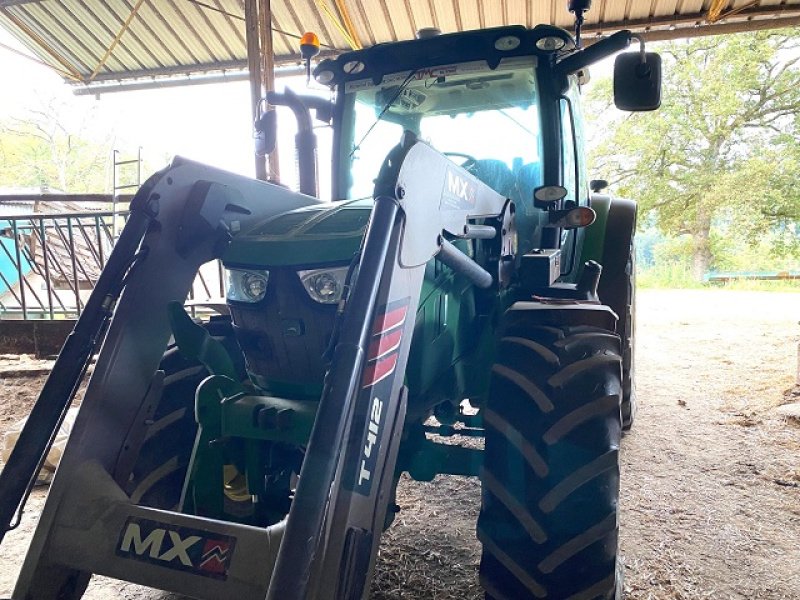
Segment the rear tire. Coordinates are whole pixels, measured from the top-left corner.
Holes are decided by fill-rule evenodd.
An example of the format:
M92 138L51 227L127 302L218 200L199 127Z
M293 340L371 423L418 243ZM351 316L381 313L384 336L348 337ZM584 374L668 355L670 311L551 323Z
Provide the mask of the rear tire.
M125 489L133 502L139 505L164 509L177 510L198 427L194 415L195 393L198 386L209 374L206 368L196 361L183 357L174 343L167 348L158 368L165 373L163 390L137 459ZM205 326L211 335L226 345L232 358L236 359L239 355L230 322L224 319L208 321Z
M635 250L632 244L629 260L626 267L626 284L627 294L624 327L620 330L622 345L622 393L621 414L623 430L631 430L637 411L635 380L635 343L636 321L636 271Z
M482 507L476 532L484 547L479 576L488 598L516 600L538 598L615 600L621 592L621 581L617 569L617 508L619 492L618 452L620 436L621 359L619 337L598 327L538 327L522 312L504 327L492 376L490 396L483 412L486 441L482 478Z
M635 379L635 335L636 327L635 316L636 302L635 249L632 241L629 249L625 269L613 279L608 279L604 281L602 275L598 289L601 300L617 313L619 320L617 326L617 332L621 339L622 361L622 390L621 413L623 430L627 431L632 428L637 410Z
M602 261L603 269L598 287L598 294L602 303L608 305L618 316L617 332L622 340L621 348L623 361L621 414L623 429L627 431L632 428L637 409L635 383L635 329L636 277L635 246L636 204L629 200L614 199L611 203L607 221Z

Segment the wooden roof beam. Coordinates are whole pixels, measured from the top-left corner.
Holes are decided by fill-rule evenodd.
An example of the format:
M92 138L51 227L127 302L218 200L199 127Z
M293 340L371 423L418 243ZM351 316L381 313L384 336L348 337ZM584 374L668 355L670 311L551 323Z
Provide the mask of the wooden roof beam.
M0 0L0 8L6 8L12 6L26 4L35 3L39 3L45 0Z
M623 29L647 30L651 28L660 28L673 26L678 27L688 25L692 26L707 23L706 14L702 12L685 15L678 15L641 19L585 24L582 29L584 34L597 34L605 32L611 32ZM783 5L785 6L761 7L751 8L737 13L733 18L737 22L751 23L756 19L778 21L786 17L800 15L800 5ZM719 27L727 23L717 23L713 27Z
M690 37L701 37L764 30L796 27L800 26L800 16L783 18L737 21L690 27L677 28L673 30L668 29L660 30L648 30L640 34L649 42L671 40Z

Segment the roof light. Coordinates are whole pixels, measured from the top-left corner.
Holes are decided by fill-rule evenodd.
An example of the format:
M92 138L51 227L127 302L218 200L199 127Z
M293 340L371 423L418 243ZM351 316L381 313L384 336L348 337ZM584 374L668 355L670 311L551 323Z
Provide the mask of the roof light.
M425 27L418 30L416 36L419 40L428 39L441 35L441 30L436 27Z
M324 70L315 74L315 80L319 83L323 85L327 85L331 83L334 79L335 76L332 70Z
M301 56L306 59L314 58L320 49L320 42L318 36L312 32L307 32L302 35L300 42L301 50Z
M543 51L552 52L562 49L566 43L562 37L554 36L547 36L541 38L536 41L536 48Z
M515 49L520 46L521 41L519 37L515 36L504 36L496 39L494 46L496 50L503 51L510 51Z
M343 72L347 75L352 75L360 73L365 69L365 65L362 61L356 60L346 62L343 66Z

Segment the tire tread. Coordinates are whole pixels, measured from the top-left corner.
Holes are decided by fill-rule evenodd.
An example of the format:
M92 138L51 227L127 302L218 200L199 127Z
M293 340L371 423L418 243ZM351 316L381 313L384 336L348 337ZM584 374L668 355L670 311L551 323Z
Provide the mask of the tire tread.
M483 473L483 502L478 524L478 537L484 545L480 573L488 598L591 598L614 599L616 590L617 512L619 471L618 448L621 433L620 412L622 361L619 337L594 327L540 327L517 313L503 328L493 373L489 400L483 410L486 444ZM528 392L534 388L547 397L551 410L543 411L540 399ZM542 360L551 352L558 360Z

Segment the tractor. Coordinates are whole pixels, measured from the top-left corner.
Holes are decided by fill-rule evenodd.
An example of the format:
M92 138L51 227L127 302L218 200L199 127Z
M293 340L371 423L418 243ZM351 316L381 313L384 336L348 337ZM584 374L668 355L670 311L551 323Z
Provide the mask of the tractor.
M587 180L579 87L589 65L631 45L632 33L621 31L584 48L561 28L539 25L432 35L341 54L314 67L314 80L331 88L333 100L287 92L270 94L257 126L261 153L274 149L276 106L289 106L296 117L300 193L179 158L147 180L132 201L129 219L82 315L68 339L0 478L0 523L5 533L24 499L43 453L93 354L100 347L84 399L13 594L15 600L79 599L94 572L203 599L366 599L382 534L397 515L396 487L403 472L422 482L443 474L479 477L483 486L476 532L483 548L479 578L488 599L622 598L622 581L617 555L620 436L633 420L634 203L601 195L602 182ZM654 110L660 103L660 60L642 49L617 56L614 99L625 110ZM224 264L227 298L212 318L198 321L185 312L184 300L199 267L216 258ZM314 118L333 130L331 203L318 199Z

